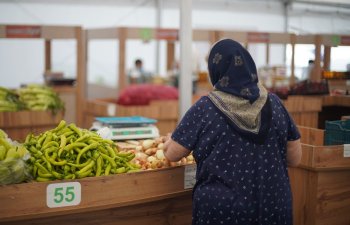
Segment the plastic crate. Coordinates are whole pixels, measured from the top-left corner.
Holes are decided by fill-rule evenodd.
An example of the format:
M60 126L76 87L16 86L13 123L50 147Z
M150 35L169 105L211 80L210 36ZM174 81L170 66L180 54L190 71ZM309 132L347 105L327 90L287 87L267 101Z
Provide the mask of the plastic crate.
M335 145L350 144L350 120L338 120L336 121L326 121L325 128L325 145Z

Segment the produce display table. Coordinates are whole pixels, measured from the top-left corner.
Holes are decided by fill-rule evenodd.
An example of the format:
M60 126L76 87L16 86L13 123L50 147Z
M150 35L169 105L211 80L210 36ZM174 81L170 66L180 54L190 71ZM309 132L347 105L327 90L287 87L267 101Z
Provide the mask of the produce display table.
M304 127L299 127L302 135L302 143L302 157L301 164L295 168L289 168L289 172L293 195L294 225L346 225L350 224L350 218L349 214L350 210L350 153L343 145L333 146L322 146L324 131L319 129L312 129ZM309 145L311 143L314 145Z
M139 224L149 224L158 225L171 224L178 225L191 223L191 189L184 189L185 166L179 166L170 168L107 176L86 178L77 180L70 180L38 183L38 182L18 184L5 186L0 186L0 224L4 224L8 225L15 224L61 224L126 224L130 225ZM49 184L59 184L66 182L79 182L81 186L81 199L80 204L73 206L50 208L47 205L47 189ZM67 197L72 197L72 195L64 195ZM69 191L61 193L69 194Z
M24 141L25 138L28 134L33 133L38 134L42 132L56 127L59 122L63 119L64 113L62 110L54 114L50 111L20 111L18 112L0 112L0 129L4 130L12 140L20 141Z

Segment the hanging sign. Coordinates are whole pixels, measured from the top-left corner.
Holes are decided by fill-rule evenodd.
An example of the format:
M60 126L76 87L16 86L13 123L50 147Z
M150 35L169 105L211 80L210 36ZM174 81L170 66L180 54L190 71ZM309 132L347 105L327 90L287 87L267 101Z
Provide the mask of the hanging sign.
M160 40L164 40L173 41L178 40L178 30L174 29L156 29L155 36L156 39Z
M269 38L269 34L267 33L252 32L248 32L247 36L248 42L263 43L268 43L270 39Z
M78 182L66 182L64 183L59 183L49 184L46 191L47 197L47 202L46 200L47 205L49 208L53 208L71 206L79 205L81 201L81 184Z
M31 26L13 25L10 25L6 26L6 37L9 38L37 38L41 37L41 27L39 26Z
M331 38L332 45L334 46L338 46L340 43L340 37L337 35L333 35Z
M149 28L143 28L139 30L139 34L141 39L146 42L150 41L153 37L152 36L152 30Z
M350 45L350 36L341 36L341 40L340 41L341 45Z

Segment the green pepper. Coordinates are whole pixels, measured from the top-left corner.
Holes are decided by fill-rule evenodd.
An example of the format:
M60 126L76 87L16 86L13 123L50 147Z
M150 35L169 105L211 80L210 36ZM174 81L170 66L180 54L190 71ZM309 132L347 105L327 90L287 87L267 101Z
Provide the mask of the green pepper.
M49 171L43 166L38 162L35 162L34 165L38 168L38 172L40 170L45 173L49 173Z
M79 164L80 159L83 154L89 150L94 149L98 147L99 143L95 142L96 143L93 143L83 148L78 155L76 161L77 164Z
M115 168L116 167L116 163L113 158L110 157L102 153L100 153L104 160L105 159L106 160L111 164L112 168Z
M68 127L72 130L77 133L80 138L82 135L82 133L80 129L76 127L76 125L72 123L72 125L71 123Z
M71 166L71 168L83 168L84 167L92 161L92 159L88 159L87 161L81 164L77 164L69 163L68 161L67 165Z
M48 173L43 173L42 170L39 169L38 172L38 176L44 178L51 178L54 176L52 174Z
M109 175L111 168L111 164L107 164L105 171L105 175Z
M48 144L43 145L42 150L44 150L50 147L58 147L59 146L57 142L55 141L51 141L47 143Z
M116 154L116 153L110 146L106 146L107 149L110 157L115 158Z
M55 171L52 171L53 176L57 179L63 179L64 177L64 175L59 173Z
M65 120L61 120L57 127L51 130L51 132L57 132L64 128L66 125L66 121Z
M100 176L102 171L102 166L103 160L101 156L97 158L97 164L96 162L97 165L96 172L95 176Z
M124 173L126 172L126 168L124 167L119 167L121 168L117 168L116 171L117 174Z
M52 179L40 177L36 177L36 181L40 182L44 182L49 181Z
M76 172L76 176L79 178L83 178L89 176L91 172L91 169L83 173L79 173L77 174Z

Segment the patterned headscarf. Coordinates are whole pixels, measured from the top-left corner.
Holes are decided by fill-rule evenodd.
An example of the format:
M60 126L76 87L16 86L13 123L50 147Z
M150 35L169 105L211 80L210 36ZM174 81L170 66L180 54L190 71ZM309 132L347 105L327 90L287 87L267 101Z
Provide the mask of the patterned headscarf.
M257 72L255 64L249 52L239 43L230 39L224 39L217 42L212 48L208 60L208 69L211 82L214 87L219 90L249 100L251 103L258 99L260 95L259 93Z
M268 92L258 81L257 73L255 64L251 56L247 50L236 41L229 39L224 39L213 45L208 58L208 66L210 79L215 89L207 95L214 104L227 118L229 122L239 133L255 142L263 143L267 135L271 120L271 110L268 99Z

